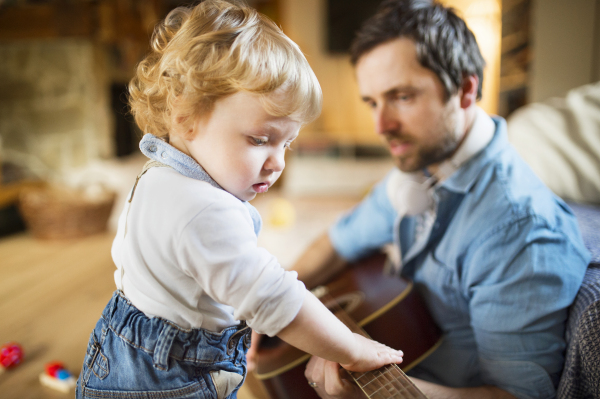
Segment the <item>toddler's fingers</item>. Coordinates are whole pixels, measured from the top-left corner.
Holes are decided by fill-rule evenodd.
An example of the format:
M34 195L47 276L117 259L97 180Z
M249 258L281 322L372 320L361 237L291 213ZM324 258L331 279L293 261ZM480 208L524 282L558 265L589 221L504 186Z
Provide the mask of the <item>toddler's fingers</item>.
M388 348L388 354L390 359L390 363L394 363L397 364L402 363L404 354L403 351L390 348Z

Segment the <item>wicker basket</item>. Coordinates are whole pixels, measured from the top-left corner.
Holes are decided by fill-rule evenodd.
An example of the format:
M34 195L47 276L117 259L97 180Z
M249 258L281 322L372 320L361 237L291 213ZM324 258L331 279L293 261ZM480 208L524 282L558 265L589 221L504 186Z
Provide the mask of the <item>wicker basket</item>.
M44 188L25 190L20 194L19 203L19 209L26 225L34 237L42 239L58 239L79 238L105 231L107 227L107 223L115 200L115 193L107 191L97 192L93 196L81 190L59 187L48 187Z

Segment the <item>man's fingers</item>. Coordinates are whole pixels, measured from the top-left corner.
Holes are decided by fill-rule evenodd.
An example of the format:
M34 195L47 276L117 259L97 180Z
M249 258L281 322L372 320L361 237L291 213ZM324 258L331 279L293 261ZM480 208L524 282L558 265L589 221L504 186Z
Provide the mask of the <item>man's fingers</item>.
M345 390L345 385L341 378L339 370L340 370L339 364L334 362L326 361L323 368L324 374L325 391L330 395L337 396L341 395Z
M260 342L262 338L262 334L258 334L256 331L252 330L251 337L251 343L250 347L247 352L246 356L247 362L247 367L250 371L254 370L257 364L258 358L258 349Z
M313 356L309 361L307 366L305 370L305 376L309 382L314 382L318 384L323 382L324 376L323 368L324 366L325 360L319 357Z

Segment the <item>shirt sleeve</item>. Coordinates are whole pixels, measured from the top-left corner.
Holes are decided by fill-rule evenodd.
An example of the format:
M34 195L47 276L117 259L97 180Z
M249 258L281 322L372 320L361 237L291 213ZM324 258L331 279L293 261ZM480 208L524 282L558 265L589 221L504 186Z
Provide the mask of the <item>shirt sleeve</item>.
M259 332L272 336L288 325L296 316L302 305L306 291L304 284L297 279L297 273L284 270L273 255L258 246L251 219L246 208L240 203L233 207L231 203L218 201L213 203L199 214L186 226L179 240L178 261L185 273L189 275L197 281L202 290L215 301L234 308L234 318L245 321Z
M544 221L531 216L495 229L473 246L474 250L465 261L472 265L464 278L463 295L469 299L469 305L484 383L500 387L518 398L554 398L564 359L565 342L563 337L568 308L576 295L584 275L587 263L578 250L563 232L547 228Z
M393 208L387 193L386 185L390 175L377 184L364 200L349 212L340 218L329 230L329 237L333 246L339 255L350 262L361 258L393 241L394 237L393 232L397 213Z

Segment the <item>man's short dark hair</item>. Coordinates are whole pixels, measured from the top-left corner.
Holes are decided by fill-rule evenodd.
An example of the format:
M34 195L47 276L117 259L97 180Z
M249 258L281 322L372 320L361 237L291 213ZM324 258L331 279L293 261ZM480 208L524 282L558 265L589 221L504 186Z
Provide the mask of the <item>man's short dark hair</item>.
M475 38L464 22L452 8L447 8L435 1L427 0L384 0L380 5L376 14L365 22L359 31L351 46L351 61L354 66L363 55L379 45L400 37L412 39L416 46L417 58L422 66L431 70L436 74L444 86L447 98L456 93L461 86L465 76L477 75L479 79L479 85L477 93L477 99L481 99L481 92L485 62L481 54Z

